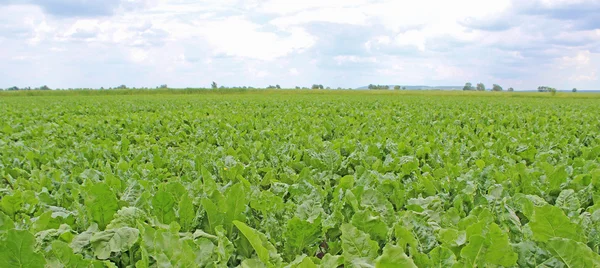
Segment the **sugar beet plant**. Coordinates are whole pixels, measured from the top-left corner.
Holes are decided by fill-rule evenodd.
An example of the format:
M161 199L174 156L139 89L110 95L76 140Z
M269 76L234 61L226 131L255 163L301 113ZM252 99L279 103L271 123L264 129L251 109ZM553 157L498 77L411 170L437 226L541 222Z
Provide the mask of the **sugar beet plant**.
M7 97L0 99L0 267L593 267L600 267L600 116L598 99L553 99L493 97L451 97L332 93L325 94L273 93L269 94L162 96Z

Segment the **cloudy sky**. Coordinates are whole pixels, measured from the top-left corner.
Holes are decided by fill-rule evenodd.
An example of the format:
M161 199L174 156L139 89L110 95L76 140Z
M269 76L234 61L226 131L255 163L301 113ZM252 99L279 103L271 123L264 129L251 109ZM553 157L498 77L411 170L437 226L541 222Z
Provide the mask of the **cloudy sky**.
M124 84L131 87L155 87L163 83L173 87L208 87L212 81L225 86L263 86L279 84L284 87L307 86L317 83L333 87L357 87L369 84L438 85L462 85L466 82L483 82L489 87L494 83L520 90L546 85L562 89L600 89L600 0L452 0L369 0L60 0L0 0L0 87L20 86L83 87L112 87Z

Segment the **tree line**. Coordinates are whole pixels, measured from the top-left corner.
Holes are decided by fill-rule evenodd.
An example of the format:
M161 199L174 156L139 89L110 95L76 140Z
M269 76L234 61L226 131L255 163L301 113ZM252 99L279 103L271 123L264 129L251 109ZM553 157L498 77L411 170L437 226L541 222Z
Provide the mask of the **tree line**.
M470 82L466 82L463 88L464 91L486 91L486 86L482 83L478 83L475 87ZM35 88L28 87L20 88L15 86L4 89L0 88L0 91L4 90L8 91L31 90L52 90L46 85ZM247 86L231 87L218 86L216 82L212 81L210 89L255 89L257 88ZM390 85L383 85L369 84L367 88L371 90L390 90ZM537 89L538 92L549 92L553 94L557 93L557 89L549 86L539 86ZM314 84L309 88L315 90L331 89L330 87L326 87L321 84ZM110 90L115 89L151 89L149 88L130 88L125 85L119 85L121 86L107 88ZM504 91L503 87L497 84L493 84L491 91ZM282 89L280 84L266 86L266 89ZM406 90L405 86L394 85L393 90ZM167 89L169 88L167 84L163 84L155 88L159 89ZM70 88L67 90L90 90L93 88ZM296 86L295 89L310 89L307 87L302 87ZM510 92L515 91L511 86L506 90ZM577 88L573 88L571 92L577 92ZM105 90L102 86L100 89ZM344 89L339 87L336 89Z

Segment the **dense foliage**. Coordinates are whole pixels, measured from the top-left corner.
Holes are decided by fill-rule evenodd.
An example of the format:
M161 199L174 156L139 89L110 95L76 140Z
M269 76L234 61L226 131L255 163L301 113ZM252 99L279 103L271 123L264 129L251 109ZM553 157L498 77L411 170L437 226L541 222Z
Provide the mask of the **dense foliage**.
M34 97L7 97L0 100L0 267L337 267L600 267L600 126L599 99L513 98L498 96L424 96L333 93L322 94L274 93L266 94Z

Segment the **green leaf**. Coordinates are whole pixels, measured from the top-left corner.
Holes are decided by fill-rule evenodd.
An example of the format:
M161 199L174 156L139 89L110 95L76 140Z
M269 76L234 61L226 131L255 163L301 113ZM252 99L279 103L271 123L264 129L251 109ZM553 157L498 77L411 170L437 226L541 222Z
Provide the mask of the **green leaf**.
M313 262L311 258L306 255L297 255L297 256L294 261L285 266L284 268L317 268L317 265Z
M113 220L115 214L119 208L118 200L112 190L107 184L103 183L97 183L90 187L85 198L85 202L86 210L89 214L90 217L93 222L97 223L100 230L104 230L109 222Z
M338 267L344 264L344 260L343 256L339 256L339 255L334 256L328 253L322 258L320 265L319 266L319 267L324 268L334 267Z
M411 232L410 230L403 226L399 224L397 224L394 229L395 229L395 236L397 241L397 245L401 246L405 251L408 247L414 249L414 250L418 250L418 241Z
M87 230L74 237L70 244L70 246L74 251L76 253L81 253L84 248L90 244L91 237L98 231L98 225L96 224L92 224Z
M383 254L376 259L376 263L375 268L387 268L406 267L408 268L413 267L417 267L411 258L407 256L403 249L401 247L388 244L383 250Z
M568 267L600 267L600 255L592 250L583 243L569 239L561 238L551 238L546 245L546 247L552 254L554 256L562 262Z
M281 258L277 252L274 246L268 240L266 236L260 232L254 229L239 221L235 220L234 219L233 223L248 240L252 246L260 260L264 263L268 265L281 262Z
M579 214L579 210L581 205L579 200L575 191L571 189L569 189L561 191L555 202L555 206L561 208L569 216L577 215Z
M485 245L485 238L480 235L474 235L470 237L469 242L461 251L461 256L467 268L468 267L484 267Z
M305 257L302 262L292 267L297 268L317 268L316 264L310 259L312 258Z
M6 231L4 239L0 240L0 267L38 267L42 268L45 266L46 262L45 258L40 254L34 251L35 240L33 235L27 231L21 230L13 230L15 229Z
M218 208L210 199L206 198L204 198L201 202L203 207L205 210L207 215L208 221L208 228L212 231L214 232L215 228L215 227L223 225L224 219L224 215L220 212Z
M456 257L453 252L449 249L445 247L440 246L433 249L429 254L430 258L432 262L432 267L452 267L456 262Z
M147 220L147 216L145 212L138 208L134 207L123 207L116 213L113 220L107 225L106 229L112 229L124 227L131 227L133 228L137 226L137 222L139 221L143 222Z
M351 224L345 223L341 227L342 235L341 235L343 254L346 263L350 264L356 259L360 259L364 258L368 260L373 260L377 257L379 248L378 243L370 239L369 235L359 230Z
M467 241L467 235L465 231L461 231L454 229L449 228L447 229L440 229L438 235L438 240L444 244L445 246L452 247L458 247L464 245Z
M566 168L563 164L563 166L559 166L555 168L554 172L551 173L548 177L549 182L550 186L550 190L559 190L561 185L567 181L568 175L567 170L566 172Z
M93 235L90 240L94 254L98 259L104 260L110 257L111 253L124 252L130 249L137 241L139 237L139 233L138 229L131 228L127 227L122 227L122 228L106 230L106 231L99 232Z
M14 217L15 214L22 209L23 204L22 195L21 191L16 190L12 195L4 195L0 201L0 209L5 212L8 216Z
M1 211L0 212L0 231L4 231L12 229L15 227L12 219Z
M152 200L152 204L154 215L158 218L159 222L165 224L169 224L174 221L175 221L176 217L175 212L175 202L173 196L168 192L160 188L155 194Z
M492 264L507 267L513 266L517 263L518 257L517 253L513 252L509 239L507 234L503 232L497 224L493 223L489 228L488 236L487 236L490 241L490 244L485 255L485 259L488 264Z
M522 242L515 245L515 249L517 250L519 257L517 264L520 267L558 267L562 266L559 260L551 256L551 254L545 250L539 247L535 242L531 241L525 241L527 242Z
M243 260L240 266L242 267L240 268L264 268L268 267L260 260L256 259L246 259L244 260Z
M378 213L371 210L366 210L357 212L353 215L351 224L360 230L369 234L373 239L383 242L387 240L388 228L386 224L382 220Z
M192 228L196 215L195 209L192 200L187 193L185 195L184 193L179 204L178 215L179 213L179 222L183 231L190 231Z
M158 267L171 267L175 266L188 267L193 267L197 266L196 260L197 256L196 252L200 250L190 241L180 239L179 233L177 232L176 228L170 230L156 229L144 224L140 224L138 228L141 232L142 240L140 243L140 247L144 247L150 257L154 259Z
M320 217L312 223L300 219L295 217L288 221L284 234L286 254L291 257L301 254L306 247L313 245L319 242L323 234L322 229Z
M60 241L52 241L52 252L57 261L52 266L82 268L86 268L91 266L92 262L89 260L85 260L82 255L78 254L74 254L72 250L67 243Z
M245 217L243 213L245 212L248 201L246 194L241 183L238 183L227 189L224 196L225 196L224 206L221 207L225 209L224 219L223 224L225 229L229 231L229 234L231 234L232 226L233 221L244 221Z
M217 239L218 243L215 252L217 255L217 263L223 264L227 264L234 253L235 249L233 244L227 237L227 233L220 225L216 228Z
M547 242L549 239L557 237L572 239L576 241L583 241L582 229L578 225L571 222L561 209L550 205L546 205L541 207L535 207L533 218L529 224L533 233L534 240L542 242Z

